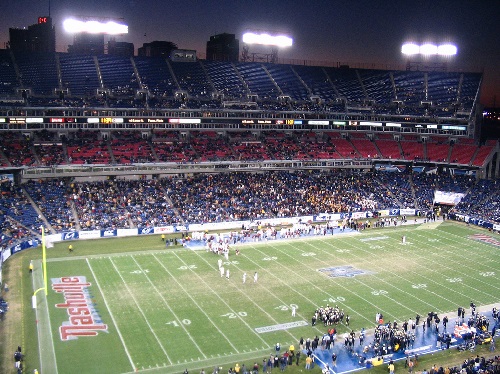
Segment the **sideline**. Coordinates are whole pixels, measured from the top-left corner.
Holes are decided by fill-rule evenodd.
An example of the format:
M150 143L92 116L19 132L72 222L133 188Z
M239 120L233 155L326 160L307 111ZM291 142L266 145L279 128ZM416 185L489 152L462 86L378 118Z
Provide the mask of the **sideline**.
M47 298L43 292L39 292L36 297L36 308L35 310L38 340L38 344L40 363L40 373L52 373L57 374L58 372L54 343L50 321ZM42 263L39 259L35 263L34 269L32 275L33 291L38 289L44 287Z

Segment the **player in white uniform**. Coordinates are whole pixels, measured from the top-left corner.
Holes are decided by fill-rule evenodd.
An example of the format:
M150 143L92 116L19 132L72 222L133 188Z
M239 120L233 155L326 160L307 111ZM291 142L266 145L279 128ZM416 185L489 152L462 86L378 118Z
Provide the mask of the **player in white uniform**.
M223 277L224 275L224 268L222 265L219 270L220 270L220 276Z
M243 274L243 284L247 283L246 282L246 279L247 275L245 271Z
M258 274L256 271L254 274L254 283L257 283L258 279Z

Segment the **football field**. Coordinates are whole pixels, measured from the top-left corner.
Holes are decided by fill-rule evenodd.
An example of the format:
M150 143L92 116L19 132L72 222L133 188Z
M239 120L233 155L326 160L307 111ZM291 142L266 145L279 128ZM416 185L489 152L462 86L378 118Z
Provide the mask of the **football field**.
M350 316L350 326L338 325L339 332L375 328L375 313L383 313L385 321L400 321L430 312L455 314L458 306L468 307L472 300L479 306L500 303L500 243L496 242L498 235L460 224L446 222L367 230L361 233L332 235L244 244L238 247L242 254L235 255L233 246L228 262L223 258L224 269L229 271L229 278L220 274L217 255L201 250L165 247L158 236L95 240L74 243L75 252L51 258L47 261L48 281L48 297L38 299L37 318L42 373L181 373L187 368L193 371L221 366L226 370L237 363L249 366L274 352L275 344L298 346L299 337L321 336L326 330L322 323L311 327L311 317L318 306L336 305ZM34 289L42 284L41 265L38 261L34 274ZM66 242L55 245L61 254Z

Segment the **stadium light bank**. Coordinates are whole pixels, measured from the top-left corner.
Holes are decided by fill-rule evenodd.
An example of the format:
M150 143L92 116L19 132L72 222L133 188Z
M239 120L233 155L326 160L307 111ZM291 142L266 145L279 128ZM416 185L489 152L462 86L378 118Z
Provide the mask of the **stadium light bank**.
M243 42L247 44L255 44L272 46L281 47L289 47L293 45L293 39L287 36L283 35L279 35L273 36L267 33L261 33L259 34L251 32L247 32L243 34Z
M444 44L438 45L430 43L426 43L419 45L415 43L410 42L402 45L401 53L407 56L414 56L418 55L427 56L441 56L446 57L455 56L457 53L457 47L452 44Z
M128 33L128 25L118 23L114 21L101 22L94 20L79 20L71 18L63 21L63 27L66 32L71 33L79 33L100 34L119 35Z

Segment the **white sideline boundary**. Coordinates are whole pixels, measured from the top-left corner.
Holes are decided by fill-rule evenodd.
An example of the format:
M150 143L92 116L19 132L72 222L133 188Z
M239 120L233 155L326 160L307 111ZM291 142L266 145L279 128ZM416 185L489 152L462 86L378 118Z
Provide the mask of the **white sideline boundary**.
M54 342L49 314L47 297L41 292L36 296L36 307L35 312L38 341L40 372L44 373L45 372L57 374L58 370ZM44 287L42 264L41 261L36 261L32 274L32 281L33 291ZM46 342L50 339L50 343Z

